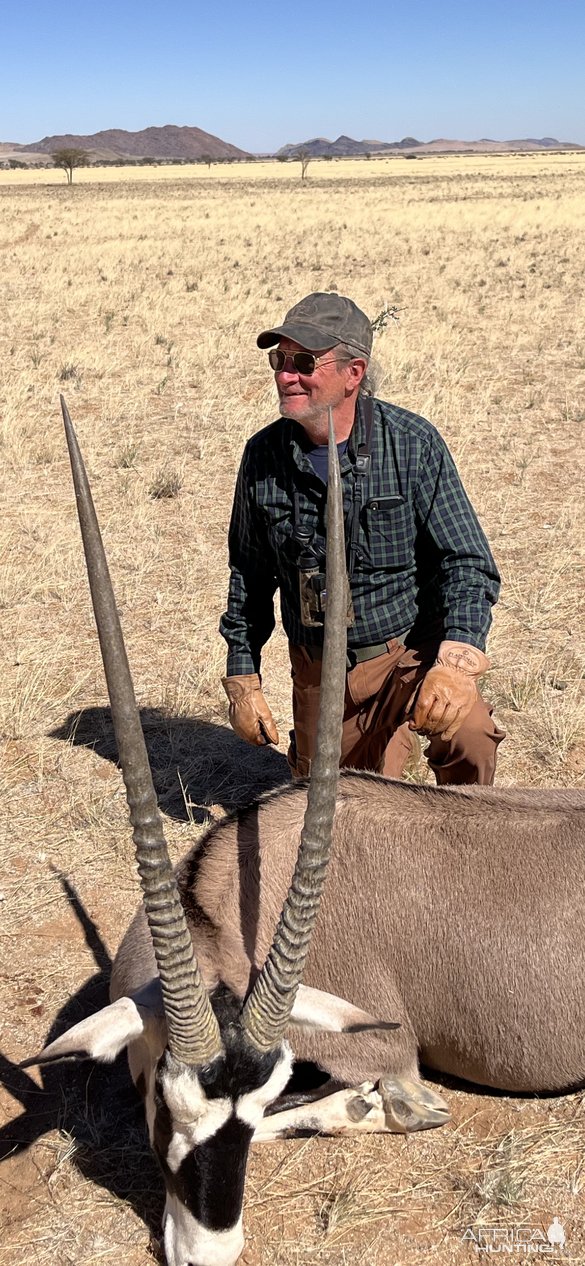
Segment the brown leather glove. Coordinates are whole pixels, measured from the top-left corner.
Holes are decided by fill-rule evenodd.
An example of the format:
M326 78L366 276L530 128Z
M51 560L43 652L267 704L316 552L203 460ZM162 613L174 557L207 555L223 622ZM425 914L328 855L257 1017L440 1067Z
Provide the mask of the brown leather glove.
M279 736L271 713L262 693L260 674L222 677L222 684L229 700L229 721L236 734L251 744L260 746L270 743L278 744Z
M409 722L409 728L431 736L438 735L445 741L449 741L461 726L477 699L478 695L476 681L490 666L490 662L483 652L468 644L451 641L443 641L440 646L436 662L426 674L415 698L413 714Z

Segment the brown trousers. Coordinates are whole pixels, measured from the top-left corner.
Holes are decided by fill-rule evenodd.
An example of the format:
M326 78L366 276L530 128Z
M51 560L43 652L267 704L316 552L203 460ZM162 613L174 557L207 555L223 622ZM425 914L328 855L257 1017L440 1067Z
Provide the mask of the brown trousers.
M340 766L370 770L400 779L412 748L408 719L408 708L421 681L434 662L443 634L433 630L427 638L408 650L395 639L389 641L387 653L359 664L347 673ZM425 754L439 784L470 784L491 785L494 779L497 747L505 736L492 719L492 710L480 696L456 734L447 743L439 737L432 737ZM312 658L310 650L290 644L293 685L294 740L287 756L294 777L309 775L314 754L320 692L321 660Z

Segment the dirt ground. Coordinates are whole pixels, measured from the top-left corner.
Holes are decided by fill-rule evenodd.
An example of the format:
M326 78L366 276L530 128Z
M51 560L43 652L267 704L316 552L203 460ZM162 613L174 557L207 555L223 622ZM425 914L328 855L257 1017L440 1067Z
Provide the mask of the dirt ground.
M138 898L127 819L87 589L58 405L63 390L84 451L101 521L172 856L179 858L213 818L287 778L286 740L291 721L286 645L279 625L263 658L266 690L282 736L278 750L249 750L230 732L220 685L225 650L216 630L227 588L226 532L235 475L245 438L277 415L273 386L254 337L305 293L320 288L350 294L373 318L389 302L402 310L375 341L379 395L425 415L446 435L502 570L503 587L489 647L493 667L484 686L509 737L501 749L499 784L580 787L585 777L585 625L583 536L585 331L583 317L585 159L555 155L379 164L314 164L303 186L290 166L173 173L87 173L68 191L49 173L0 173L1 303L0 729L2 770L0 1146L0 1266L92 1266L109 1260L144 1266L158 1257L163 1185L146 1143L141 1110L122 1059L109 1069L63 1064L38 1072L17 1067L52 1036L106 1001L109 966ZM527 1227L537 1248L556 1215L565 1228L565 1258L585 1262L583 1093L545 1099L500 1096L439 1079L454 1116L448 1127L409 1138L301 1139L253 1149L245 1192L246 1266L410 1266L478 1260L478 1229L500 1228L490 1246L521 1257ZM481 900L470 916L481 935Z

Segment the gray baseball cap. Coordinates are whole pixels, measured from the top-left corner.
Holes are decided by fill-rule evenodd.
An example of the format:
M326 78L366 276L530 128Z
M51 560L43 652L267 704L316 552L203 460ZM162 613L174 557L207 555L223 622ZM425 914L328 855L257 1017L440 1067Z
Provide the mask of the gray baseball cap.
M288 337L310 351L326 350L341 342L353 345L370 357L373 337L370 321L351 299L334 293L318 292L309 295L296 304L286 315L283 324L262 332L257 339L258 347L264 349L274 346L283 337Z

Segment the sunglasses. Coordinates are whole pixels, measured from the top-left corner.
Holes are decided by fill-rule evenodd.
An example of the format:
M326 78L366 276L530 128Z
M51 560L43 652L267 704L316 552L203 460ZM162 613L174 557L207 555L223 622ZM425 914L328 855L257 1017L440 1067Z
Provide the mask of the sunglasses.
M319 365L333 362L343 358L328 358L316 357L313 353L306 351L300 351L293 354L279 349L273 349L268 352L268 357L271 368L276 372L282 372L285 368L288 361L292 362L293 368L300 374L304 376L311 376Z

